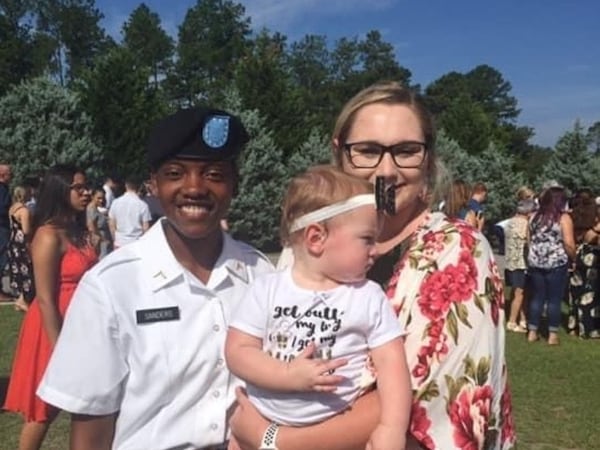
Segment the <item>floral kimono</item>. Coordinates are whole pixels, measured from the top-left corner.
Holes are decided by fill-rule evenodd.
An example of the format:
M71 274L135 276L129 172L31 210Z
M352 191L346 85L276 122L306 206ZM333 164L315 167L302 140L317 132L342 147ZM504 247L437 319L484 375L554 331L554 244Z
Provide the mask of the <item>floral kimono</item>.
M426 449L487 449L502 450L512 448L515 440L510 391L507 386L507 376L505 358L504 313L503 285L488 242L481 233L461 220L451 220L441 213L428 214L396 266L385 290L407 333L405 343L414 396L409 433Z
M600 247L586 243L581 243L577 248L577 252L575 262L574 269L570 277L570 296L569 309L568 330L576 332L581 338L600 338L600 302L598 269L600 262Z

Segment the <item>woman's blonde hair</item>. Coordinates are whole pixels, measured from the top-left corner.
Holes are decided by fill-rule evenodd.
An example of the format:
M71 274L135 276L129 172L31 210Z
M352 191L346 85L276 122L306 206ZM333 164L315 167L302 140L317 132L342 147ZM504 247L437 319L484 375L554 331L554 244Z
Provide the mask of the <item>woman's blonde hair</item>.
M517 200L518 201L529 199L533 199L535 197L535 193L533 190L526 186L522 186L517 190L516 194Z
M347 199L356 195L374 193L374 188L370 181L345 173L333 165L317 165L294 177L288 186L283 202L280 232L281 238L284 245L291 244L292 236L289 231L292 224L295 220L304 215L321 208Z
M23 186L18 186L14 187L12 194L12 202L15 203L19 202L24 203L27 199L28 189Z
M435 152L436 134L433 116L426 106L423 98L415 91L393 81L383 81L374 84L360 91L344 105L335 123L332 140L338 144L333 146L333 162L341 168L344 155L344 145L353 126L358 112L364 107L372 104L403 105L409 107L415 114L420 124L426 147L426 154L424 171L427 181L429 202L437 202L440 197L439 192L445 190L448 178L447 173Z
M458 217L460 210L466 208L471 195L471 190L469 185L464 180L455 180L452 184L445 206L444 211L448 217Z

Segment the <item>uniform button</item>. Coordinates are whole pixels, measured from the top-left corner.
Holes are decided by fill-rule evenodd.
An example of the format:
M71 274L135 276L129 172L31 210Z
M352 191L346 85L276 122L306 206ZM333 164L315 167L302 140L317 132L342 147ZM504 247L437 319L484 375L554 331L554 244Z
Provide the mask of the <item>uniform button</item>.
M219 366L223 366L224 364L224 360L221 358L220 357L217 361L217 365Z
M213 422L210 426L210 427L212 430L216 430L218 427L218 425L214 423Z
M214 391L212 395L213 395L214 398L218 398L220 395L219 391Z
M220 331L220 326L215 324L214 326L213 324L213 330L216 332Z

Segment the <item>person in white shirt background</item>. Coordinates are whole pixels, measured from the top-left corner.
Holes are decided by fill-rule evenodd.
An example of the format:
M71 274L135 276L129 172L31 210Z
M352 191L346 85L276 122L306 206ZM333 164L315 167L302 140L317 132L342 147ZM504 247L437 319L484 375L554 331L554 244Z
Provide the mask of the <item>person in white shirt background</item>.
M144 233L148 230L152 218L148 204L141 199L138 194L140 183L135 177L126 178L125 185L125 193L121 196L115 199L109 209L108 215L109 219L109 226L115 248L121 247L138 239Z
M267 258L249 245L236 241L220 229L220 220L226 216L238 181L236 159L249 137L239 118L220 110L194 108L179 111L156 124L147 143L147 156L152 180L165 215L138 240L112 252L83 277L70 306L51 360L37 394L49 403L71 413L71 450L180 449L225 449L228 432L226 415L235 398L234 389L242 383L227 371L224 358L225 337L231 313L247 292L249 283L259 274L272 271L273 267Z
M116 190L118 185L114 176L106 176L105 181L103 185L103 189L105 193L105 208L109 209L116 195Z

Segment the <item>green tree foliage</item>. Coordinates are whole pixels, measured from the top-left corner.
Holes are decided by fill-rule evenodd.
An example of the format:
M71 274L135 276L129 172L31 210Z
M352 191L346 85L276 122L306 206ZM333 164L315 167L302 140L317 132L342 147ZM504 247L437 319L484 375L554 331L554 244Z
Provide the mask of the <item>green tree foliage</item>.
M61 87L45 78L36 78L13 87L0 101L0 159L10 162L17 180L22 180L27 175L43 173L49 166L58 163L70 163L94 171L102 161L102 154L94 142L90 139L92 125L91 118L85 113L77 96L68 90Z
M32 71L32 62L30 58L30 40L28 30L17 23L15 26L7 15L1 14L0 17L0 96L12 85L29 76Z
M438 132L436 143L436 151L451 179L468 181L472 179L473 165L474 157L461 147L457 141L449 137L443 129Z
M306 133L303 124L305 120L305 115L298 112L302 111L300 94L293 83L286 64L286 41L285 37L277 33L272 34L264 28L251 42L244 57L239 61L235 75L235 85L242 99L243 108L249 110L258 110L274 134L274 139L286 155L290 154L298 142L302 140Z
M430 110L437 116L441 116L453 103L455 99L465 96L469 99L468 86L467 81L463 74L454 71L446 74L434 81L425 88L426 101Z
M35 31L28 16L33 2L26 0L0 0L0 95L4 94L10 86L14 85L25 79L42 74L47 66L49 57L49 51L47 40L44 35Z
M515 170L523 174L526 180L526 184L529 186L533 186L535 184L540 172L552 155L552 149L547 147L543 147L536 145L528 145L526 149L521 153L515 156Z
M304 135L296 136L297 142L307 137L306 132L316 125L322 124L324 119L332 116L331 103L332 96L331 87L330 53L328 49L326 36L318 35L306 35L300 40L292 44L288 55L287 64L300 102L296 107L305 112L302 119Z
M76 88L80 92L85 109L93 119L93 136L102 146L104 153L104 164L100 167L105 173L117 170L122 173L133 173L142 174L147 172L145 160L145 144L148 133L153 123L168 112L166 104L163 100L160 92L148 84L150 71L148 67L138 65L135 56L126 48L116 48L96 61L94 69L84 73Z
M516 203L516 193L518 188L526 184L525 179L522 173L515 170L515 157L507 151L492 142L482 153L475 158L470 183L481 181L485 184L488 190L488 194L485 206L488 225L513 215L515 211Z
M290 179L314 165L330 163L332 158L331 140L328 136L323 135L319 127L314 127L311 131L306 141L302 143L287 161L287 165L288 179Z
M337 41L331 55L331 69L333 73L333 84L331 88L334 95L331 102L332 116L329 121L334 121L335 115L341 108L345 102L366 86L381 80L393 80L410 87L411 71L399 65L396 59L394 49L392 45L382 40L380 32L376 30L370 30L363 40L343 38Z
M443 128L466 149L471 153L481 153L492 141L513 153L523 155L529 148L527 142L534 134L529 127L518 127L513 124L520 112L517 106L517 100L511 93L512 88L499 71L487 65L480 65L466 73L450 72L431 83L425 90L427 103L436 117L439 125Z
M99 24L104 16L96 7L94 0L41 0L36 2L37 28L46 35L51 47L51 69L53 73L60 81L62 85L77 78L84 70L92 66L94 58L113 46L114 44Z
M586 134L580 122L576 121L573 129L560 137L551 156L543 168L541 175L538 179L536 184L539 188L546 180L556 180L572 192L578 189L587 187L597 191L600 187L600 173L597 162L594 157L588 150L588 142L586 138Z
M320 35L306 35L300 41L294 42L291 46L288 62L295 83L306 92L309 93L321 90L326 86L330 73L329 52L327 46L327 40L326 36Z
M237 195L232 203L228 219L233 234L238 238L250 243L263 250L270 251L279 248L279 235L280 205L287 178L286 169L282 162L282 152L275 143L272 133L266 126L264 120L256 110L243 110L239 94L234 90L229 90L226 96L224 104L225 109L239 116L246 128L250 136L250 141L246 146L239 162L240 181Z
M473 100L482 105L484 110L491 118L497 122L505 122L515 120L521 111L517 107L517 99L511 95L512 86L502 75L499 71L487 65L479 65L465 75L469 91Z
M494 124L481 105L471 99L464 94L457 97L449 106L440 117L440 124L446 132L471 154L476 154L481 152L488 146Z
M7 22L12 28L17 28L23 20L26 15L30 10L32 6L32 0L0 0L0 14Z
M131 14L128 20L123 26L124 45L135 55L136 59L141 65L151 68L152 73L155 85L158 87L159 77L164 77L168 68L170 67L174 49L174 44L173 39L162 29L160 16L155 12L151 11L145 3L141 3Z
M591 150L597 154L600 154L600 121L597 121L592 125L588 128L586 138L591 149Z
M246 52L250 30L250 20L245 15L245 10L243 6L230 0L198 0L195 6L188 10L182 23L179 28L177 50L176 74L170 81L175 99L182 103L193 104L205 101L216 104L220 102L223 93L233 80L238 61Z

